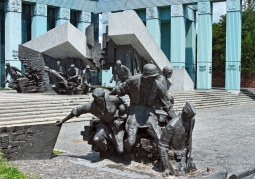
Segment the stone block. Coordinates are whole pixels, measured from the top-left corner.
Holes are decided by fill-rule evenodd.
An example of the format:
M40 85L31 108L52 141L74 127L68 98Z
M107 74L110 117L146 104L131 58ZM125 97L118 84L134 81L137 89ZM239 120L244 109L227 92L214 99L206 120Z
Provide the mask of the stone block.
M6 133L7 131L7 127L0 127L0 136L1 134L2 133Z
M9 141L9 137L6 133L5 136L1 136L0 139L1 137L1 142L4 143Z
M16 142L9 142L9 147L16 147L20 145L20 142L14 141Z
M224 170L225 171L221 171L217 173L204 177L202 178L205 179L227 179L227 176L228 172Z
M109 14L108 35L110 39L114 41L118 45L131 45L137 50L138 54L144 58L148 62L152 61L158 68L161 74L162 70L165 66L173 67L169 60L157 44L138 16L135 11L124 11L126 12L112 13ZM172 89L185 91L190 90L194 90L194 84L187 72L186 71L181 73L178 77L178 79L173 79ZM173 76L174 74L176 72L173 72Z
M28 135L24 134L20 135L13 134L14 137L11 138L18 140L18 141L7 142L5 143L1 143L3 149L2 150L3 153L8 154L8 158L11 160L23 160L44 159L48 159L50 158L57 139L60 130L60 126L56 126L53 122L52 124L44 124L32 125L28 127L23 127L33 132L33 134ZM7 150L3 150L4 148L8 148Z
M255 174L255 167L254 167L247 169L243 171L239 172L236 173L231 175L229 178L230 179L241 179L249 176Z
M21 134L23 135L17 135L16 138L17 141L24 141L26 138L26 134Z
M7 149L9 145L9 142L3 142L5 143L1 143L0 146L2 149Z
M67 22L63 24L28 42L22 45L26 47L47 55L57 59L58 58L63 59L66 57L70 57L82 59L83 63L89 65L93 68L95 68L94 64L90 62L87 58L86 53L86 36L79 30L73 26L70 22Z
M180 69L174 68L173 71L172 80L173 78L173 84L171 88L171 90L176 91L189 91L194 90L194 82L192 80L189 76L186 70L184 69Z
M108 28L109 32L108 34L109 38L113 40L117 45L131 45L137 50L138 54L144 58L147 62L153 61L158 66L161 71L165 65L173 67L169 61L155 41L146 28L143 23L135 12L136 11L124 11L126 12L114 13L109 14L109 21Z

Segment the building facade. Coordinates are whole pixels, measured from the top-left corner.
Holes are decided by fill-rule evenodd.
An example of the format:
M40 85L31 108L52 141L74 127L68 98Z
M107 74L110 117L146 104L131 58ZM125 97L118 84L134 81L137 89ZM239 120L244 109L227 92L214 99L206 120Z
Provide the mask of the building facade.
M21 65L18 59L18 45L37 37L51 29L68 21L85 33L85 28L91 23L95 23L95 37L98 38L98 14L102 14L103 32L105 32L108 21L108 14L128 10L135 10L148 29L154 39L161 48L172 64L176 68L185 68L196 85L196 89L211 89L212 85L212 8L214 2L218 2L223 0L168 0L149 0L145 1L129 0L105 0L101 2L85 0L12 0L0 0L1 38L0 37L1 47L0 55L1 63L0 73L1 77L0 81L1 85L4 78L4 66L5 62L9 62L14 66L21 68ZM241 42L241 20L242 0L226 0L227 14L226 59L226 90L240 90ZM106 74L111 74L106 71L102 72Z

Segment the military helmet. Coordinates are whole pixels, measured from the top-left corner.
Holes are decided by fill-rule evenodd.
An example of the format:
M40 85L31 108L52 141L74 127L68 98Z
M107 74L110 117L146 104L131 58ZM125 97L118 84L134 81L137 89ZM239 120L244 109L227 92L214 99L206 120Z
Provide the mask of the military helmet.
M86 65L86 69L90 69L90 65Z
M196 112L194 107L192 103L188 102L186 102L185 107L184 105L183 112L184 112L190 117L192 118L193 117L196 115Z
M158 71L157 67L153 64L146 64L143 68L143 72L142 77L145 78L157 76L159 74Z

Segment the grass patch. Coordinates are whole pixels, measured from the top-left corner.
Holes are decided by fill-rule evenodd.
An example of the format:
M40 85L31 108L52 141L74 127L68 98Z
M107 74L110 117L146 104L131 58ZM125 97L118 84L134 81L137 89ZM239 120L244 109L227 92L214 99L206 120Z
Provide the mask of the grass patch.
M3 155L0 151L0 179L40 179L42 178L34 177L29 177L23 173L21 172L15 167L7 164L7 160L3 158Z
M0 90L12 90L14 89L8 88L0 88Z
M57 155L64 153L64 152L60 150L54 149L52 153L52 154Z

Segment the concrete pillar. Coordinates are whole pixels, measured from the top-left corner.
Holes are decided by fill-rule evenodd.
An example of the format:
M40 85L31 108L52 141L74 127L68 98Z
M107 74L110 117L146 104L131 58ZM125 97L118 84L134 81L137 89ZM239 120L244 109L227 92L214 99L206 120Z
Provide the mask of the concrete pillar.
M197 89L211 89L212 83L212 5L209 0L208 2L199 2L198 5L198 34L197 63Z
M186 21L186 55L185 68L195 85L196 73L196 27L195 16L195 12L193 12L192 17L191 19Z
M56 10L55 17L56 15L55 19L56 27L61 25L65 23L66 22L70 22L70 9L64 8L57 8Z
M102 21L103 27L102 28L103 32L101 33L106 33L106 28L108 24L108 14L112 12L108 12L106 13L102 13Z
M171 58L170 60L174 68L185 68L185 37L186 39L185 25L186 21L184 15L184 9L183 5L172 5L171 8L171 51L170 49L171 54Z
M159 11L157 7L152 7L150 8L146 8L146 26L151 35L156 42L159 46L160 48L161 44L161 24Z
M32 39L33 39L47 32L47 5L37 3L33 5L31 10L32 18Z
M77 20L77 27L84 35L86 31L85 31L87 27L91 24L91 14L90 12L86 12L82 11L78 13Z
M113 76L112 71L113 71L111 66L109 70L103 70L102 73L102 85L107 86L112 86L112 87L116 86L116 82L114 81L111 83L109 83L111 78L112 78L112 74ZM101 33L106 33L106 28L108 24L108 14L112 12L108 12L106 13L102 13L102 20L103 26L102 30L103 32Z
M241 36L242 16L241 12L242 6L242 1L240 0L227 0L226 5L227 10L226 21L226 53L226 62L225 75L226 73L225 82L225 89L228 90L240 90L240 86L241 82L240 83L241 73Z
M22 5L22 1L20 0L13 1L11 0L6 0L5 3L5 61L10 63L11 66L14 66L21 70L21 63L18 58L18 47L20 43L21 45L21 19Z

